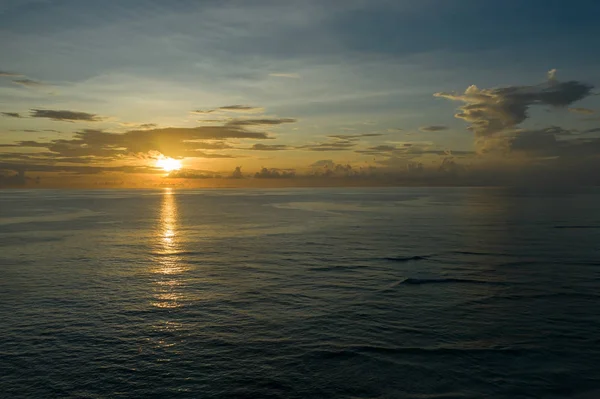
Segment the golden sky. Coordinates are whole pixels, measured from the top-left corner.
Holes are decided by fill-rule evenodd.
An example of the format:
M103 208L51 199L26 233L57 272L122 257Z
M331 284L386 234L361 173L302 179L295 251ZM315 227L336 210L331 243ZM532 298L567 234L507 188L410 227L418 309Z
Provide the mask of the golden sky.
M52 187L261 186L525 184L534 182L600 184L600 133L599 98L593 87L600 78L600 58L589 50L600 42L600 29L592 17L593 2L575 1L571 6L579 11L576 23L550 7L520 6L515 2L491 2L474 7L472 2L414 1L275 2L271 1L190 2L116 1L95 2L42 0L13 0L0 2L0 187Z

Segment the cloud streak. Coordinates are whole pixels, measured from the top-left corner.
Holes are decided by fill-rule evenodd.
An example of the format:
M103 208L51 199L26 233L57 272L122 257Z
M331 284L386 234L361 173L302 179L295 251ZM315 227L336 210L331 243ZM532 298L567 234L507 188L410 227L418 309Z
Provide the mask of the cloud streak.
M595 114L595 111L587 108L577 107L573 107L575 108L569 108L568 110L573 113L585 115L588 115Z
M297 120L292 118L263 118L259 119L235 119L230 121L226 123L226 126L238 127L251 126L279 125L293 123L297 122Z
M432 125L428 126L424 126L419 128L420 131L423 132L435 132L444 131L450 129L446 126L442 125Z
M246 113L251 114L264 112L264 108L245 105L241 105L237 104L238 105L230 105L222 106L217 108L205 109L199 109L191 111L192 113L201 115L203 114L226 113Z
M293 79L300 79L301 76L299 74L295 73L270 73L269 76L274 77L286 78Z
M45 84L41 82L29 79L16 79L11 81L14 83L22 86L29 87L40 87L45 86Z
M23 118L23 117L20 113L14 112L1 112L0 114L5 117L18 118Z
M5 71L0 70L0 77L18 77L23 76L22 74Z
M259 143L253 145L250 149L250 150L261 151L280 151L293 149L294 148L286 145L280 145L276 144L274 145L270 145Z
M333 135L327 136L327 137L345 141L357 141L361 139L361 138L370 137L379 137L384 136L384 134L378 133L366 133L362 134L347 134Z
M94 122L98 122L105 119L95 114L88 113L68 110L54 110L32 109L30 116L33 118L45 118L50 119L54 121L61 121L72 122L77 121Z

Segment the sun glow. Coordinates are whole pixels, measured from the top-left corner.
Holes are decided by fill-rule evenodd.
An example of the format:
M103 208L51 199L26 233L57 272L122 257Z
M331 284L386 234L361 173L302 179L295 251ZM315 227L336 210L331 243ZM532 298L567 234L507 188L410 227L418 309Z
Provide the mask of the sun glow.
M169 172L178 170L182 168L182 165L180 160L172 159L174 158L165 157L157 160L156 165L156 167L162 168L164 171Z

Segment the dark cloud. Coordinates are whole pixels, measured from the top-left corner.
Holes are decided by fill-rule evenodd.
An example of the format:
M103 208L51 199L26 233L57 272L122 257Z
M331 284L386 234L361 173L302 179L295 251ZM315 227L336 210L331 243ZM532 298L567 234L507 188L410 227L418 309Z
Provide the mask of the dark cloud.
M131 129L153 129L158 127L158 125L154 123L140 123L142 124L136 123L132 123L124 122L119 124L122 126L127 127Z
M569 132L557 127L532 130L521 130L510 142L510 151L516 153L524 153L531 157L549 157L561 160L557 162L572 162L576 160L580 165L586 159L593 158L600 159L600 138L596 137L581 137L571 138ZM568 139L560 139L560 137L565 137ZM595 130L600 133L600 128Z
M33 133L46 132L61 133L60 131L49 129L40 130L30 129L12 129L9 131L14 132L20 132Z
M355 147L356 143L352 141L335 140L337 141L334 141L295 147L299 149L304 149L310 151L319 151L323 152L328 151L345 151L350 150Z
M237 166L234 170L229 177L235 179L242 179L244 176L240 166Z
M197 122L206 123L225 123L229 121L233 120L233 118L222 118L220 119L201 119L197 120Z
M255 173L254 177L259 179L286 178L294 178L296 175L296 171L293 169L287 169L267 168L263 167L259 172Z
M329 159L325 160L319 160L310 165L310 167L315 168L320 168L331 167L335 165L335 163L333 160Z
M13 82L20 85L28 87L35 87L46 86L41 82L29 79L14 79Z
M0 77L18 77L23 76L23 75L16 73L9 72L0 70Z
M509 148L516 126L528 118L528 108L533 105L544 105L558 107L565 107L590 95L594 86L576 81L560 82L556 80L556 70L551 70L547 82L536 86L525 86L505 87L490 89L479 89L476 85L470 86L463 94L439 92L434 96L463 102L464 104L455 116L470 123L469 129L475 133L475 144L478 152L487 152L495 150L505 150Z
M84 112L73 111L67 110L53 110L31 109L31 118L47 118L56 121L65 121L72 122L76 121L97 122L103 120L103 118L97 115Z
M595 114L595 111L587 108L575 107L574 108L570 108L568 109L570 112L579 114L588 115Z
M327 178L367 177L375 168L371 167L361 168L356 168L349 164L341 164L337 163L332 160L320 160L310 165L312 170L309 174L310 177Z
M457 155L473 155L473 151L452 151L445 149L436 149L431 143L415 142L408 142L397 145L380 145L366 148L366 149L357 150L354 152L369 155L375 155L388 157L392 158L403 159L403 162L418 157L427 155L444 156L448 156L452 154ZM386 163L386 161L378 161L378 163Z
M523 151L531 153L553 153L557 145L557 141L555 135L545 130L540 130L536 131L523 131L516 135L516 136L511 143L511 151Z
M260 143L256 144L255 144L249 149L253 150L262 151L276 151L289 150L294 148L286 145L268 145Z
M256 107L244 105L229 105L211 109L199 109L191 111L192 113L197 114L208 114L225 112L244 113L259 113L264 111L264 108L260 107Z
M298 120L291 118L263 118L259 119L235 119L226 123L226 125L231 126L253 126L274 125L279 125L289 123L294 123Z
M419 128L420 131L425 132L435 132L447 130L450 129L446 126L440 125L432 125L428 126L424 126Z
M23 118L23 117L20 113L14 112L1 112L0 114L5 117L19 118Z
M29 177L25 175L25 171L21 169L16 172L17 173L6 175L0 173L0 188L5 187L19 187L24 186L32 182L39 184L40 181L39 177L34 179Z
M220 110L228 112L254 113L261 112L265 110L261 107L256 107L244 105L227 105L229 106L224 106L217 108Z
M377 133L366 133L362 134L349 134L331 135L326 137L347 141L357 141L361 139L359 138L370 137L379 137L384 135L385 134Z

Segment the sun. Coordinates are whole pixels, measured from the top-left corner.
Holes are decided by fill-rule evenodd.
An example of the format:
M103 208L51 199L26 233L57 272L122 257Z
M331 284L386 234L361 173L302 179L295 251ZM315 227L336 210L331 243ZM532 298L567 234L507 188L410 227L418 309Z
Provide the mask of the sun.
M156 167L162 168L164 171L169 172L178 170L182 168L181 160L177 160L169 157L165 157L157 160L156 165Z

